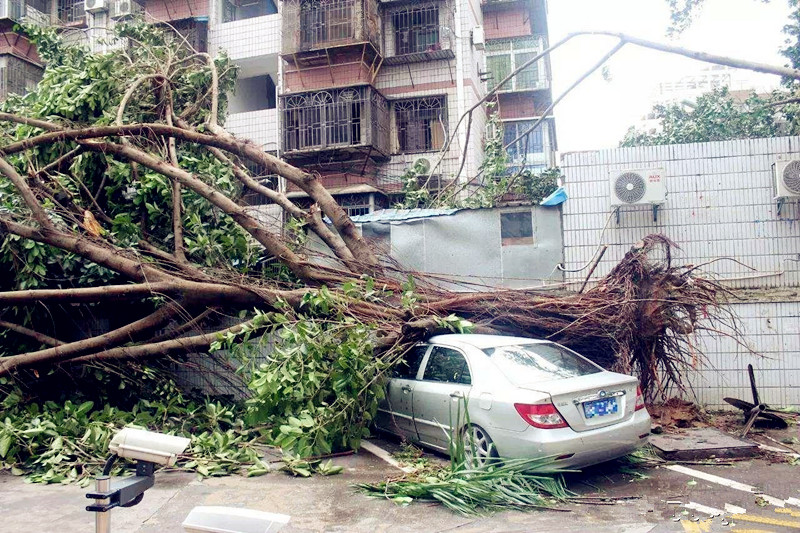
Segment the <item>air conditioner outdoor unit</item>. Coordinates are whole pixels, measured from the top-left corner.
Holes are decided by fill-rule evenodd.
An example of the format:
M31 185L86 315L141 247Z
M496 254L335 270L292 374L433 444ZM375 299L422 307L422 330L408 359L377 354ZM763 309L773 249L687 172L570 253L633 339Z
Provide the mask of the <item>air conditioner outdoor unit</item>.
M634 205L660 205L666 200L665 173L664 169L632 169L619 172L612 172L610 178L610 191L611 205L615 206Z
M800 198L800 159L777 161L774 166L775 172L775 189L777 198Z
M84 0L84 8L86 12L93 13L100 12L108 10L108 0Z
M142 11L142 6L138 3L132 0L112 0L110 12L110 17L113 19L117 19L122 18L136 14Z
M483 26L478 26L473 29L472 34L472 43L477 50L485 50L485 34Z
M419 174L425 174L429 173L432 166L430 159L422 157L415 159L412 168Z

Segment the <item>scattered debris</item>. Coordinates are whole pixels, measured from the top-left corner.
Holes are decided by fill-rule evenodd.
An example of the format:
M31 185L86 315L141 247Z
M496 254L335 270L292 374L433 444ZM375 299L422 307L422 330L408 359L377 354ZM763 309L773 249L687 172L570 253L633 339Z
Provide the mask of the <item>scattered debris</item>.
M725 397L724 401L744 411L745 419L745 426L741 434L742 437L746 436L749 431L755 422L757 418L761 417L766 419L773 423L776 427L783 428L789 427L784 419L776 414L778 411L771 409L766 404L761 402L756 386L753 365L748 363L748 372L753 400L753 404L739 399Z
M659 434L663 432L664 428L687 428L705 426L706 415L696 404L679 398L672 398L663 403L659 404L648 405L648 411L654 424L660 428L660 431L653 431L653 433Z

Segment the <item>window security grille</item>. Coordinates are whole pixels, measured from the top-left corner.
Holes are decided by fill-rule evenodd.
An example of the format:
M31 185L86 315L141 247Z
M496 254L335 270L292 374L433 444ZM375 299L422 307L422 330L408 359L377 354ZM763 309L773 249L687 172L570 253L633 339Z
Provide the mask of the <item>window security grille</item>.
M42 70L35 66L13 57L9 57L6 61L4 65L0 66L0 99L4 99L10 94L14 94L23 95L33 90L41 78L42 74Z
M546 144L545 128L550 126L545 122L538 126L535 130L526 135L516 143L507 148L508 158L509 163L525 166L536 163L541 163L546 156L545 152ZM520 121L518 122L505 122L503 125L503 143L505 145L513 141L520 135L526 132L536 121Z
M7 18L16 21L21 20L25 15L25 3L21 0L2 0L0 3L0 18Z
M439 31L439 13L438 6L433 5L421 8L411 7L392 13L392 23L394 35L394 55L400 55L441 50Z
M300 21L301 43L302 48L314 47L320 45L354 38L357 20L356 15L356 0L309 0L302 3L300 9Z
M243 163L250 176L260 184L272 190L277 190L278 186L278 175L270 174L266 166L254 163L248 160ZM259 193L246 188L242 196L242 200L245 205L252 206L263 205L273 203L267 197Z
M491 42L486 45L486 60L487 70L493 75L488 82L488 89L491 90L514 70L540 53L543 48L543 41L537 37L525 39L519 39L512 41ZM501 90L521 90L534 89L544 86L545 81L540 70L541 59L521 71L510 81L503 86Z
M66 23L83 22L85 19L84 0L58 0L58 18L61 23Z
M347 88L339 90L322 91L310 94L286 97L283 111L284 151L291 151L319 147L357 145L362 143L362 113L365 103L364 88Z
M394 103L397 137L397 146L399 151L403 153L441 150L446 138L446 107L443 97L429 97L419 99L400 101Z

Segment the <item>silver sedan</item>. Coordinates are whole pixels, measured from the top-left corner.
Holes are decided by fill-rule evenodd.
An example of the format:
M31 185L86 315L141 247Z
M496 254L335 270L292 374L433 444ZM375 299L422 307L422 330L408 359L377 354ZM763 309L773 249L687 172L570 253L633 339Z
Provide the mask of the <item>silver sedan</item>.
M497 455L506 458L552 456L563 468L579 468L623 456L646 443L650 429L650 420L636 378L607 371L571 350L553 342L517 337L464 334L436 336L413 349L388 382L385 399L380 404L376 421L378 428L431 448L447 452L451 434L470 439L480 462ZM469 425L459 413L465 402L469 416Z

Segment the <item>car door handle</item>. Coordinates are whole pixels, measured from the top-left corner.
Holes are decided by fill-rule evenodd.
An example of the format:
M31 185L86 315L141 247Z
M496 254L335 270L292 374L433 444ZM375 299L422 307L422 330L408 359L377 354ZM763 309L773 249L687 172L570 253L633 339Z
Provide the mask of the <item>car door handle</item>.
M450 397L455 399L464 398L463 392L455 391L450 394Z
M405 385L401 387L401 391L405 393L410 393L412 390L411 386Z

